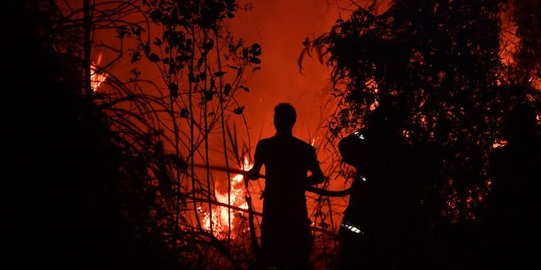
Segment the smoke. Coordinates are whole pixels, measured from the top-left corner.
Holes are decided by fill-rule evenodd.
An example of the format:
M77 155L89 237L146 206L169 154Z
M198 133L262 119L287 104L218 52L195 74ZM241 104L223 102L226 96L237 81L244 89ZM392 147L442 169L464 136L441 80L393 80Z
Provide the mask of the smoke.
M281 0L273 1L256 0L249 2L241 2L241 8L246 8L246 12L239 12L237 17L233 21L231 27L234 34L245 39L250 43L255 41L263 46L262 69L248 79L248 84L253 91L242 96L241 100L246 106L246 114L251 131L252 138L257 139L274 135L273 118L273 107L280 102L289 102L297 109L298 118L294 131L296 136L308 142L322 132L322 125L326 117L325 103L329 98L329 81L330 69L314 58L306 57L301 74L297 65L297 60L303 47L302 42L308 37L314 37L328 31L339 16L338 1L320 0L303 0L299 1Z

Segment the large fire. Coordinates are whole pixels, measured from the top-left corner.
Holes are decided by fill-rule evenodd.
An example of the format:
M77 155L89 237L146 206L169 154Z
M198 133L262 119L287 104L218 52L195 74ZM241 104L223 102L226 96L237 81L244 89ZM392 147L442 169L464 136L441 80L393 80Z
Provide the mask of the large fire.
M203 225L204 229L210 231L211 226L214 235L219 239L227 239L229 232L232 238L238 237L235 231L239 222L238 218L242 216L242 212L231 209L226 206L221 206L217 205L212 208L212 217L210 212L204 212ZM230 194L220 192L215 187L215 196L217 201L225 205L229 205L243 209L249 209L245 198L244 175L240 174L235 174L230 180L231 190ZM253 164L249 162L248 158L245 157L240 167L244 172L250 170L253 166Z

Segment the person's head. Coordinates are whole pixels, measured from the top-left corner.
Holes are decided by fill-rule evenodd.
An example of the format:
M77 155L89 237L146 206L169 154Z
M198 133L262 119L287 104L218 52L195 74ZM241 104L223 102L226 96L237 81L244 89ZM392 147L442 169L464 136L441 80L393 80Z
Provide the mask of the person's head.
M291 104L287 103L281 103L274 107L274 125L278 134L292 134L292 129L296 121L296 112L294 108Z
M504 136L510 141L517 141L531 137L535 136L537 123L536 114L535 108L528 104L519 104L512 109L510 113L507 117L506 122L504 126Z

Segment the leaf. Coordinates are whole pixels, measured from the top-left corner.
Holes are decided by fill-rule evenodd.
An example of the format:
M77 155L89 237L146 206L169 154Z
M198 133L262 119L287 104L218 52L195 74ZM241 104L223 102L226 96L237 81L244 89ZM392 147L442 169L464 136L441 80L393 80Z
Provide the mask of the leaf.
M185 55L179 55L175 57L175 60L178 62L182 63L186 62L190 59L189 56Z
M252 45L250 49L250 53L255 56L260 56L262 53L261 45L257 44L259 43L256 43L252 44Z
M123 38L128 34L128 30L126 26L120 26L116 28L118 29L117 30L118 36L116 37Z
M214 91L208 90L203 90L203 96L206 101L209 101L213 99L214 95Z
M257 64L261 64L261 60L259 58L255 57L250 57L249 60L251 63Z
M140 51L136 50L138 51L134 51L132 54L131 60L130 61L131 63L135 63L141 59Z
M160 59L158 55L154 53L151 53L148 55L148 59L152 62L156 62L160 61Z
M227 95L225 96L229 95L232 89L231 85L228 83L227 83L224 88L224 95Z
M178 96L178 92L179 88L177 84L173 82L169 84L168 87L170 91L171 96L175 98L179 97Z
M185 108L182 108L180 112L180 116L183 118L187 118L189 115L189 110Z
M241 107L238 107L232 111L236 114L239 115L241 115L243 112L245 107L243 106L239 106Z
M181 169L185 171L187 170L187 164L185 160L178 156L173 154L164 154L164 156L166 159L174 164L176 164Z
M140 71L136 68L132 68L134 69L130 70L129 75L130 73L129 80L131 82L136 81L139 77L141 75L141 71Z
M154 10L150 12L149 17L150 17L152 21L156 21L160 19L161 17L162 19L162 14L160 10L158 9L154 9Z
M200 57L197 62L197 69L200 69L203 64L205 60L205 59L204 57Z
M308 50L305 47L301 52L301 53L298 58L297 63L298 68L300 73L302 73L302 67L303 69L302 65L305 53L307 53Z
M238 87L242 89L246 92L249 92L250 90L248 87L241 85Z
M174 92L178 92L179 88L177 84L173 82L171 82L168 86L169 90L173 92L174 90Z
M303 53L305 52L307 55L311 57L310 49L311 45L311 41L310 38L306 37L304 41L302 42L303 48Z
M132 32L138 37L140 37L141 33L143 29L142 27L138 26L133 26L132 28Z
M147 44L142 44L141 47L145 53L145 54L149 54L150 52L150 46Z
M204 49L205 51L209 51L214 47L214 43L213 39L209 39L207 43L204 45Z

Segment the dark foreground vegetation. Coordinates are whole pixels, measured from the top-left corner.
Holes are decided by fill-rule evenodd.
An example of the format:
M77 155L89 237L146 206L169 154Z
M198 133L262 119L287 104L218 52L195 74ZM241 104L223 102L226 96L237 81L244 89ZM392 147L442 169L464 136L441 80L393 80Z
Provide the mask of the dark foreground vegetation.
M245 230L236 243L227 231L219 237L201 223L202 211L212 212L213 206L226 204L217 201L209 165L209 135L214 131L222 138L224 159L238 161L251 149L243 149L226 126L230 115L242 117L244 107L233 98L235 91L251 91L243 84L242 75L245 70L258 70L260 63L261 45L244 45L221 33L220 21L234 17L235 1L186 2L193 6L179 15L173 7L176 1L125 1L144 10L146 21L159 25L161 39L141 38L142 26L133 25L114 27L120 38L134 38L136 42L129 55L132 64L143 60L158 65L165 94L159 97L127 91L110 99L105 94L93 96L88 79L89 63L88 22L82 17L72 20L63 17L55 1L23 0L6 3L4 67L0 103L2 129L2 235L3 269L192 269L255 268L258 249L256 215L247 195L248 209L237 209ZM516 230L523 229L513 221L525 217L516 213L526 209L526 220L537 210L532 203L525 207L518 199L536 195L532 187L501 187L509 173L526 163L510 163L507 151L520 154L536 148L529 145L511 143L517 127L505 124L514 106L527 104L539 114L541 65L541 5L535 1L396 1L386 12L377 12L377 5L358 6L350 18L339 20L327 34L306 42L302 55L316 54L333 67L332 79L338 108L329 123L329 144L334 146L352 130L363 127L377 106L388 104L398 107L405 122L402 137L408 145L436 153L430 156L432 182L425 187L423 221L432 238L431 263L451 269L483 268L499 262L483 252L488 247L517 240L492 237L501 233L503 223ZM318 219L312 232L320 233L316 247L326 251L312 256L327 269L336 266L336 228L332 227L331 201L319 195L313 221ZM505 216L491 215L486 203L496 200L497 207L506 208L506 189L525 194L508 205L516 208ZM203 177L195 175L196 157L207 166ZM123 91L130 88L110 74L112 84ZM126 101L136 110L130 111L115 105ZM166 57L173 47L178 48L176 57ZM109 21L96 19L95 25L108 25ZM506 31L511 31L514 39L505 38ZM140 74L135 68L132 73L135 81ZM504 27L509 21L514 27L512 31ZM169 126L157 120L171 119ZM509 142L512 148L499 148ZM511 165L506 172L497 171ZM495 221L499 226L485 225Z

